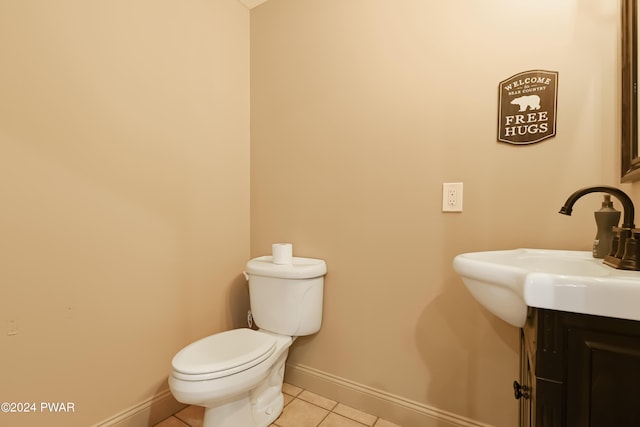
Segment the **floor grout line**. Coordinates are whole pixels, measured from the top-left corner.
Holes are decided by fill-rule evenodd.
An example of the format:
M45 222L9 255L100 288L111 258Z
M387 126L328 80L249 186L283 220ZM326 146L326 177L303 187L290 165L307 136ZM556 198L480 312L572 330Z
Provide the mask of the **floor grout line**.
M302 393L301 391L296 397L287 393L283 393L293 398L285 407L291 404L294 400L299 400L314 406L317 408L322 409L328 411L326 415L322 418L315 427L319 427L329 416L332 413L336 415L349 420L355 422L364 427L374 427L380 418L371 414L367 414L363 412L363 414L370 415L375 417L373 424L369 425L365 424L358 420L345 415L334 411L341 402L337 402L333 405L332 409L328 409L309 401L299 397ZM281 427L274 422L273 424L279 427ZM342 404L346 407L347 405Z

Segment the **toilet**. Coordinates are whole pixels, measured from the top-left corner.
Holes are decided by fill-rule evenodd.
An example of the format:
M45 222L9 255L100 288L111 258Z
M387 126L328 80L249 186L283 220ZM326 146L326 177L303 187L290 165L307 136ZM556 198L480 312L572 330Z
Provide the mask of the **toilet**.
M240 328L215 334L201 339L180 350L172 360L172 369L169 379L169 388L178 402L205 407L203 427L267 427L281 414L284 405L282 387L286 360L289 348L296 337L314 334L321 328L324 280L327 269L324 260L296 257L292 257L289 264L275 264L272 255L251 259L247 264L245 275L248 280L252 317L259 329Z

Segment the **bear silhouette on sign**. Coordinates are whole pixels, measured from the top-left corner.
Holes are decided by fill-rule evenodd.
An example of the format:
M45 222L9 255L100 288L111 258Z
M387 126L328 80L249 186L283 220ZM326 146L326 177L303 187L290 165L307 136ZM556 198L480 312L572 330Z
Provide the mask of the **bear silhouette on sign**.
M540 110L540 97L537 95L527 95L523 96L513 99L509 104L515 105L519 105L519 112L527 111L527 109L534 110Z

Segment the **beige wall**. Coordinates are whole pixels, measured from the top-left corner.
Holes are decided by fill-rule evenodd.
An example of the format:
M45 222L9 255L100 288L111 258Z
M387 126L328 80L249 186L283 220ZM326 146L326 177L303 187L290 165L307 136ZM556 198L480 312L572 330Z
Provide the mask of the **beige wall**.
M177 350L196 338L237 325L246 311L246 285L240 274L249 255L249 10L236 0L174 2L145 0L89 2L78 0L0 2L0 365L0 401L74 401L74 415L0 414L0 425L86 426L108 418L165 390L171 359Z
M568 195L580 187L599 184L619 185L618 5L600 1L543 0L535 3L507 0L470 1L374 0L270 0L251 12L251 255L269 254L271 242L293 241L295 255L325 258L329 267L326 283L323 330L295 344L289 361L423 404L500 427L516 426L517 406L510 384L518 375L518 330L492 316L473 300L451 268L452 257L462 252L519 247L590 249L595 229L592 212L599 208L601 196L591 195L578 203L572 218L556 214ZM496 142L497 88L500 81L531 68L559 71L558 136L532 146L512 146ZM441 183L464 181L464 213L441 213Z
M13 425L83 426L104 420L165 390L170 359L179 348L202 335L240 325L246 305L246 287L239 273L250 255L268 254L272 241L293 241L296 255L326 258L328 265L324 324L320 334L296 342L290 361L408 399L500 427L514 426L517 410L509 385L517 375L517 332L478 306L449 267L455 253L520 246L589 249L594 228L591 212L600 205L596 195L579 202L571 219L555 213L570 192L584 185L618 184L618 6L595 0L538 1L535 6L509 0L430 2L418 0L270 0L251 12L251 83L249 87L249 11L235 0L181 3L145 0L100 2L27 0L0 3L0 319L1 399L11 401L73 401L78 411L72 416L0 415ZM495 142L497 83L518 72L537 68L559 71L558 136L535 146L515 147ZM440 213L441 183L463 180L465 211L460 214ZM251 171L249 175L249 91L251 86ZM638 198L638 186L624 186Z

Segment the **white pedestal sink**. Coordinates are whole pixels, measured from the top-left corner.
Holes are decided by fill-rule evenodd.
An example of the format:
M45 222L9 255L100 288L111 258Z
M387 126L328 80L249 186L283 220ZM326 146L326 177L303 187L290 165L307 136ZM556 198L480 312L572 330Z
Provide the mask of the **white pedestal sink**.
M603 264L601 259L593 259L591 252L535 249L516 249L508 250L467 253L456 256L453 262L453 268L461 277L466 287L478 302L498 317L516 327L524 326L529 306L533 307L635 320L640 320L640 272L615 269Z

